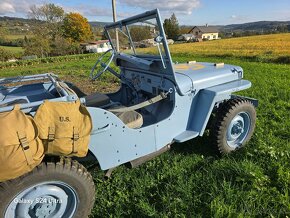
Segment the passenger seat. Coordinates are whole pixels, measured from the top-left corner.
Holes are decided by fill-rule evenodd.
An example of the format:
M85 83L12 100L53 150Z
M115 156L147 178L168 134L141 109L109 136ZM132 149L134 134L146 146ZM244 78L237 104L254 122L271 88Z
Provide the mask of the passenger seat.
M79 98L84 97L86 102L85 105L89 107L101 107L109 104L110 103L110 99L107 95L100 93L95 93L88 95L87 95L76 86L73 84L68 82L64 82L78 95ZM128 127L134 129L140 128L143 124L143 118L141 114L135 111L129 111L125 112L115 112L114 114ZM124 107L124 106L120 106L122 107Z

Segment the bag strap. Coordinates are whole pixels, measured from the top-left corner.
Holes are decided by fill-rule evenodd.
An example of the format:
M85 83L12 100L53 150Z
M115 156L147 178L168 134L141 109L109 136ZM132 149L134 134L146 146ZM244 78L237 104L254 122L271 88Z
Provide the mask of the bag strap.
M53 147L54 146L50 145L55 139L55 127L48 127L48 143L47 152L49 153L53 153Z
M145 107L160 101L166 98L167 98L167 93L162 92L161 94L146 101L140 103L136 105L134 105L130 107L124 107L116 109L109 109L110 112L123 112L134 111Z
M80 136L79 135L79 128L75 127L73 127L73 139L72 137L73 141L73 148L72 153L77 153L79 149L79 143L78 141Z
M25 157L27 161L28 165L33 165L34 163L34 162L30 149L26 134L27 133L21 132L18 131L17 133L21 147L22 147Z
M66 91L69 95L73 95L77 96L77 94L70 88L69 87L66 83L60 81L59 80L58 85Z
M13 110L18 111L21 109L21 108L19 104L18 104L14 105L14 106Z

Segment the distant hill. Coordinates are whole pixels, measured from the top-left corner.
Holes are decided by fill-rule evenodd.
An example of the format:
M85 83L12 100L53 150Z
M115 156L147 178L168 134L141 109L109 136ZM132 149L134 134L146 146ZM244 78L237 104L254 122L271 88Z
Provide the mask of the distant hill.
M4 23L8 24L10 24L8 23L13 24L17 23L20 24L30 24L35 22L35 20L23 18L13 17L4 16L0 16L0 23L6 22Z
M220 29L226 32L234 32L241 31L239 32L248 31L263 32L276 31L282 28L287 28L289 32L290 30L290 21L260 21L256 22L253 22L241 24L233 24L220 27L222 28Z
M220 31L228 33L233 32L250 32L267 33L284 32L288 30L290 33L290 21L257 21L259 22L254 22L239 24L223 25L216 26L214 26L221 30ZM0 26L5 24L6 27L9 26L12 28L16 25L21 26L27 24L25 25L33 24L34 20L22 18L4 16L0 17ZM93 28L101 28L110 23L110 22L91 21L90 24ZM192 26L186 25L188 26L180 26L183 28L191 28L195 25L193 24Z
M110 23L111 22L104 22L94 21L90 21L89 24L93 27L97 27L101 28Z

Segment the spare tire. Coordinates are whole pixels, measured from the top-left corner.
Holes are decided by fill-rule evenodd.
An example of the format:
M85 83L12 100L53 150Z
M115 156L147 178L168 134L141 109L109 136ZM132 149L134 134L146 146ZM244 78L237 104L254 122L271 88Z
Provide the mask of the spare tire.
M88 171L79 163L70 159L62 159L57 162L44 162L29 173L16 179L1 183L0 184L0 217L6 218L17 217L44 217L48 218L59 217L77 217L81 218L86 217L89 215L94 203L95 195L95 188L92 177Z

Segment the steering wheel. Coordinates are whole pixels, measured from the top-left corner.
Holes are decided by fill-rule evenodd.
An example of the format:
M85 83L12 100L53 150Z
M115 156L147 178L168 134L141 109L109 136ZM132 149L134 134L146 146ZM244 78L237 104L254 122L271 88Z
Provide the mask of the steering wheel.
M109 67L113 59L115 54L113 50L111 49L109 49L103 54L101 56L97 61L93 67L90 74L90 78L93 80L95 80L101 76ZM111 55L104 61L103 62L103 58L109 53L111 53ZM95 70L97 71L95 74ZM96 69L97 68L99 69Z

